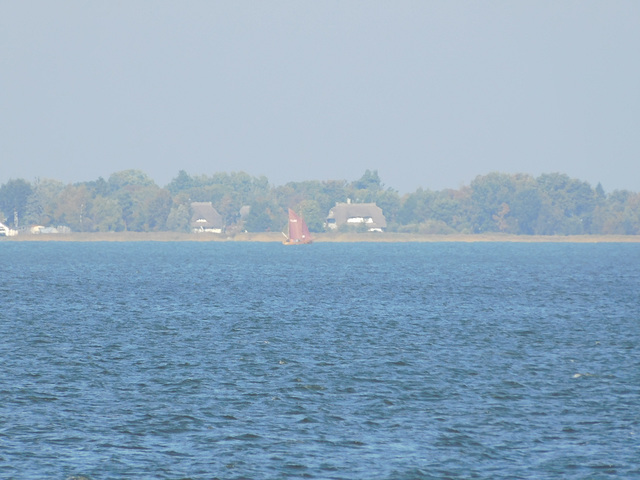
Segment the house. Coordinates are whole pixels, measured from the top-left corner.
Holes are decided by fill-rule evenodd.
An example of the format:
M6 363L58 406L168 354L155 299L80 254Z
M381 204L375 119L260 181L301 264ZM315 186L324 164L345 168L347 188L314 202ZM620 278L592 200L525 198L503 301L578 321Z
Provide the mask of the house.
M349 201L346 203L338 203L330 210L326 220L326 224L329 229L334 230L346 225L355 227L364 226L368 232L382 232L387 226L386 220L382 212L382 209L374 203L352 203Z
M15 236L18 234L17 230L12 229L5 225L1 223L0 224L0 236Z
M212 205L212 202L193 202L191 205L192 215L190 225L192 232L197 233L222 233L224 229L224 222L223 218Z

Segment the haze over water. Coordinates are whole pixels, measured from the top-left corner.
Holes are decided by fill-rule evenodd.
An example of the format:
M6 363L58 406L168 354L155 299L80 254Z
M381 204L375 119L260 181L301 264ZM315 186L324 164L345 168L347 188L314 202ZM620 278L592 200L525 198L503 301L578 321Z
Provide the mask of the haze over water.
M322 243L296 248L267 243L146 243L0 242L0 299L0 478L66 478L75 474L97 479L146 478L310 478L314 479L551 478L639 478L640 310L640 248L639 244L375 243Z

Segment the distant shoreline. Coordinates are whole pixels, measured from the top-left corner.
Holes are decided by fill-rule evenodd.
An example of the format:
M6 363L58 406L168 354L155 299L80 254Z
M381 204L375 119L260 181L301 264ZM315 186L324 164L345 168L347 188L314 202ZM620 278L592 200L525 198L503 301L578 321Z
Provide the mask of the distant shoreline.
M415 242L419 243L436 242L455 242L462 243L485 242L537 243L640 243L640 235L570 235L566 236L512 235L494 233L490 234L465 234L435 235L400 233L323 233L314 235L314 242L319 243L355 243L359 242L402 243ZM20 235L13 237L0 237L0 242L135 242L143 241L162 242L254 242L277 243L282 242L283 237L281 233L241 233L232 235L218 234L197 234L170 232L109 232L103 233L38 234L34 235Z

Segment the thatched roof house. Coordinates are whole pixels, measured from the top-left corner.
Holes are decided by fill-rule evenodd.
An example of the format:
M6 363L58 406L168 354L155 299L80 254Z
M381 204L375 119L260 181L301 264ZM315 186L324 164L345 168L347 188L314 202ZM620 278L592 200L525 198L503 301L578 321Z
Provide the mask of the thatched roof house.
M193 232L198 233L202 233L206 232L211 233L222 233L224 229L224 219L213 206L211 202L194 202L190 204L193 213L191 219L190 226Z
M338 203L330 211L326 220L329 229L337 229L345 225L350 225L356 227L362 225L369 231L375 231L382 232L387 226L386 220L384 216L381 208L374 203L348 203Z

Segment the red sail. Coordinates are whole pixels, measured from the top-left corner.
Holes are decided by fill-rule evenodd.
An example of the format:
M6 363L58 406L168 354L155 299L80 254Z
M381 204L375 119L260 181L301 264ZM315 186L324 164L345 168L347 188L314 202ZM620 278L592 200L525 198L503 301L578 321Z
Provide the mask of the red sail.
M303 219L293 211L294 210L289 209L289 232L288 239L286 243L294 244L307 243L311 243L312 240L307 226Z

